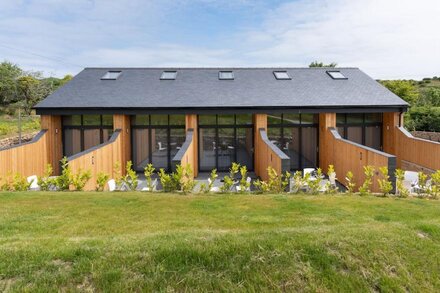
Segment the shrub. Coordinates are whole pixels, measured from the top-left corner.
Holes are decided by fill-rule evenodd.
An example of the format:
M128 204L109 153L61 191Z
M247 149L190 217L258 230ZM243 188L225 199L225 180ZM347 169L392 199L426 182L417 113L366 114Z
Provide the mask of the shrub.
M144 170L144 174L146 179L147 187L149 191L153 191L152 176L154 173L155 169L153 165L154 164L149 163L145 168Z
M159 178L164 192L171 192L176 191L176 185L171 174L167 174L163 168L162 167L159 171Z
M409 193L409 192L405 187L403 183L404 179L404 170L398 169L397 168L395 172L396 182L396 192L397 196L402 197L408 197Z
M316 172L316 177L312 179L311 178L310 174L306 174L305 178L308 186L309 187L308 192L312 194L318 194L320 190L321 187L322 177L323 176L321 168L318 168Z
M2 178L1 186L0 187L1 191L12 191L13 189L12 183L13 183L12 173L10 172L8 172L5 178Z
M138 179L136 171L133 170L132 165L132 161L127 161L126 166L126 175L122 177L122 182L127 189L131 191L135 191L138 185Z
M229 175L224 176L224 180L223 184L220 189L222 193L223 192L228 192L232 191L232 188L234 184L235 179L235 175L239 172L240 166L240 164L233 162L231 167L229 171Z
M13 178L12 186L14 191L27 191L29 188L31 184L27 182L27 178L18 173L16 173Z
M435 173L431 174L431 181L430 194L432 197L432 198L436 199L440 193L440 170L437 170Z
M334 186L329 180L326 184L325 189L325 193L329 194L333 194L337 193L338 189L336 185L336 182ZM327 174L330 178L330 176L334 176L336 181L336 173L334 167L334 165L329 165L327 172Z
M179 190L185 194L188 193L192 192L196 184L195 180L193 178L192 168L191 168L190 164L186 164L185 166L179 165L176 166L176 171L174 176L175 184Z
M123 185L123 180L121 168L121 163L118 161L116 161L114 165L113 172L114 173L115 187L116 190L121 190Z
M293 187L292 185L291 190L293 193L297 193L301 191L306 185L306 183L302 175L301 171L296 171L293 176Z
M38 177L38 185L40 186L40 190L43 191L49 191L51 188L56 187L56 178L49 178L51 177L53 173L53 169L51 165L52 164L47 164L43 175L44 176Z
M421 196L425 195L427 191L427 180L428 176L422 172L418 172L418 184L419 188L417 189L417 193Z
M69 188L72 182L71 181L72 176L71 171L68 165L67 157L64 157L61 161L61 167L62 171L60 176L56 177L55 183L58 190L65 191L65 190L69 190Z
M377 179L381 193L384 195L382 196L387 196L392 190L393 189L392 182L388 179L390 178L388 168L384 166L385 167L380 167L379 170L383 178Z
M241 193L246 192L250 187L251 183L247 181L247 167L245 166L241 166L240 169L241 178L239 182L240 190Z
M267 168L268 176L268 181L256 180L254 183L255 188L260 192L267 193L267 192L274 193L281 193L285 191L289 185L290 181L291 174L288 172L285 172L284 176L283 174L278 175L278 174L275 170L275 169L270 166Z
M102 192L103 190L104 192L105 185L108 181L109 179L109 175L103 172L99 172L97 175L96 184L96 191Z
M370 189L373 182L372 179L374 175L374 172L375 170L373 166L365 166L363 167L364 169L365 179L363 183L359 188L359 191L360 195L366 195L370 193L371 192Z
M71 183L77 192L78 191L82 191L89 180L91 179L92 175L90 170L84 171L81 169L79 169L77 174L71 174Z
M356 184L354 180L354 176L352 172L350 171L348 171L345 178L347 183L347 193L352 194L355 192Z

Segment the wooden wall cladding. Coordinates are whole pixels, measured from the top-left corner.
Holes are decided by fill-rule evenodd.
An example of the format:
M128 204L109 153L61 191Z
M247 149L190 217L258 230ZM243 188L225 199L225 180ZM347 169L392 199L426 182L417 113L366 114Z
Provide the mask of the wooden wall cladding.
M197 115L195 114L189 114L191 115L186 115L185 120L185 125L186 131L187 133L189 129L192 129L193 133L192 142L187 153L182 161L183 161L181 165L190 163L193 171L193 174L196 178L198 175L198 124Z
M4 178L9 175L13 175L17 173L27 177L32 175L43 176L47 164L52 162L48 160L48 144L50 140L48 138L49 134L47 130L42 130L33 140L27 143L12 147L7 148L0 150L0 178Z
M48 161L53 168L55 176L60 174L60 165L59 163L62 158L62 133L61 116L57 115L41 115L41 129L47 130L47 150L45 155Z
M125 173L125 166L128 161L131 160L131 129L130 116L128 115L115 114L113 117L113 126L115 130L120 129L121 130L120 134L121 138L120 137L121 149L121 160L120 158L121 166L121 170L124 175Z
M109 141L78 154L75 155L69 158L69 166L73 174L77 173L81 170L85 171L90 170L92 174L92 178L87 183L84 189L88 191L96 189L96 181L98 173L102 172L109 175L110 179L115 177L114 167L116 162L122 162L123 158L123 141L122 130L116 130Z

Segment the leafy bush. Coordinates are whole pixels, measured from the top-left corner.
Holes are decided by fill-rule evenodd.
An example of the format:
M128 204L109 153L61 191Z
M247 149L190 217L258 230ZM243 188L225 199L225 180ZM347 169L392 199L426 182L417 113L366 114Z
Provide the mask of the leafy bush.
M311 174L306 174L305 178L308 186L308 192L312 194L318 194L321 188L322 176L323 176L321 168L318 168L316 172L316 177L315 177L312 179L310 175Z
M240 192L242 193L248 191L248 190L250 187L251 183L247 181L247 167L245 166L241 166L240 169L241 178L239 182Z
M405 116L405 124L406 128L410 130L427 131L436 132L440 132L440 107L421 106L423 107L411 107L407 114Z
M365 179L363 183L359 188L359 191L360 195L366 195L370 193L371 192L370 189L373 182L372 179L374 175L374 172L375 170L373 166L365 166L363 167L364 169Z
M92 175L90 170L84 171L81 169L79 169L77 174L71 174L71 180L70 178L71 183L77 192L78 191L82 191L89 180L91 179Z
M53 173L53 169L51 165L52 164L47 164L43 175L44 176L38 177L38 185L40 186L40 190L43 191L48 191L52 189L50 188L56 187L56 178L49 178L51 177Z
M100 191L100 192L104 191L105 186L109 179L109 175L103 172L99 172L97 175L96 184L96 191Z
M388 179L390 179L388 168L384 166L385 167L380 167L379 170L383 178L377 179L379 186L379 188L383 196L385 196L389 194L392 190L393 189L392 182Z
M421 196L425 195L427 191L427 182L428 176L422 172L418 172L418 184L419 188L417 189L417 193Z
M68 165L67 157L64 157L61 161L61 167L62 171L60 176L56 177L55 183L58 190L65 191L65 190L69 190L69 188L72 182L71 183L72 176L71 171Z
M121 163L118 161L116 161L114 165L113 171L114 175L115 185L115 189L120 191L121 189L122 191L123 181L123 180L121 168Z
M146 179L147 187L149 191L153 191L152 176L154 173L155 169L153 165L154 164L149 163L144 169L144 174Z
M6 176L7 177L2 178L1 186L0 187L1 191L12 191L13 189L12 183L13 183L12 173L10 172L8 172Z
M27 182L27 178L18 173L16 173L13 178L12 186L14 191L27 191L29 188L32 182L30 183Z
M267 193L267 192L274 193L280 193L285 192L288 186L289 186L291 174L290 173L286 171L284 175L282 174L278 175L278 174L275 169L270 166L267 168L268 176L268 181L256 180L254 183L255 188L260 192Z
M174 179L173 181L173 177L171 174L167 174L163 168L161 168L158 173L161 184L164 192L172 192L177 190L177 188Z
M334 186L329 180L326 184L325 187L325 193L328 194L334 194L338 192L338 189L335 182ZM329 165L327 172L327 174L329 177L334 176L336 182L336 173L334 167L334 165Z
M396 182L396 195L400 197L408 197L409 193L409 192L405 187L403 183L404 179L404 170L398 169L397 168L395 172Z
M296 193L297 193L304 189L307 185L307 184L304 179L301 171L296 171L293 176L293 183L291 188L291 192Z
M352 172L350 171L348 171L345 178L346 180L347 186L347 193L352 194L355 192L356 184L354 180L354 176Z
M440 193L440 170L437 170L435 173L431 174L431 181L430 194L432 197L432 198L436 199Z
M132 161L127 161L126 166L126 175L122 177L122 182L127 189L131 191L135 191L138 185L138 179L136 171L133 170L132 165Z
M223 184L220 189L222 193L223 192L228 192L232 191L232 188L234 184L235 179L235 175L239 172L240 166L240 164L233 162L231 167L229 171L229 175L224 176L224 180Z

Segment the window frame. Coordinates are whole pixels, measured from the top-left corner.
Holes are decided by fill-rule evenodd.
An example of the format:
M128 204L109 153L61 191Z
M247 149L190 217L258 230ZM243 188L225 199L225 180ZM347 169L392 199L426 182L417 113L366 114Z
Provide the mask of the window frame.
M280 70L276 71L273 71L274 76L276 80L292 80L292 78L288 72L287 70ZM288 76L284 77L280 77L276 74L285 74Z
M221 80L235 80L235 76L234 71L230 70L222 70L220 71L219 71L218 75L218 79ZM222 77L223 72L224 73L231 73L231 77L230 78Z
M101 78L101 80L116 80L121 76L122 72L121 70L108 70ZM110 77L107 75L114 74L112 73L116 73L118 74L114 77Z
M366 122L366 116L372 113L338 113L335 115L344 115L342 120L345 122L336 122L336 128L342 128L344 132L343 134L339 133L343 138L348 140L348 127L361 127L362 131L362 145L366 146L366 127L379 127L380 131L380 151L383 151L383 113L378 113L381 114L381 121L371 122ZM348 122L348 115L352 114L362 114L362 122L358 122L356 123L352 122ZM373 147L367 146L371 148Z
M176 80L177 76L177 70L166 70L164 71L163 71L160 77L160 80ZM166 74L171 74L172 72L173 76L171 77L165 77Z

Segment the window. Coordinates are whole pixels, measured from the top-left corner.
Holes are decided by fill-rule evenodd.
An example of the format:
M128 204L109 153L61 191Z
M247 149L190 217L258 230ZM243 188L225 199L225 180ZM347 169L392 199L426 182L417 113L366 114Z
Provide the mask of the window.
M177 71L164 71L161 76L160 79L163 80L175 80L177 75Z
M364 113L346 114L340 113L342 114L337 114L337 128L339 133L342 137L346 139L378 150L382 149L382 113Z
M64 156L71 156L95 146L108 141L113 133L113 115L71 115L71 116L62 116L63 132L63 148Z
M234 80L234 75L233 71L220 71L219 74L219 79L222 80Z
M336 80L338 80L349 79L343 75L340 71L327 71L327 74L332 78Z
M276 79L279 80L291 80L291 78L289 74L288 75L287 71L275 71L273 72L274 74Z
M100 79L105 80L115 80L121 75L121 71L109 71Z

